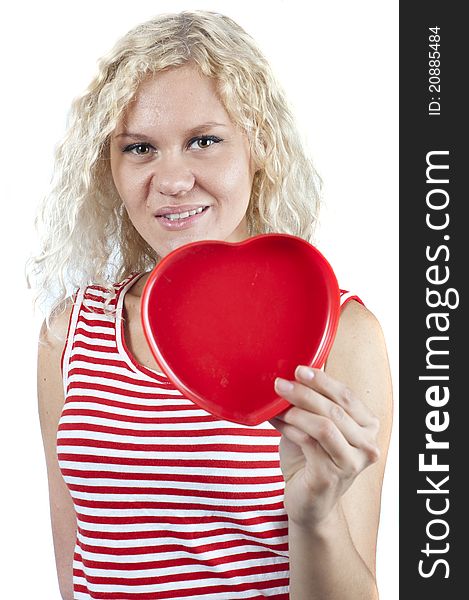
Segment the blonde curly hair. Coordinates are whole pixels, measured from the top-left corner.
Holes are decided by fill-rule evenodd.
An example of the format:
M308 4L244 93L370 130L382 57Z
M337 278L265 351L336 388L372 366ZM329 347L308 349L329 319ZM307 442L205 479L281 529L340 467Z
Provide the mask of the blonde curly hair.
M184 65L190 61L197 66L202 74L215 80L219 97L233 122L246 132L258 171L254 177L247 217L250 235L273 232L293 234L312 242L319 209L319 179L304 150L285 97L266 60L250 36L232 19L219 13L204 11L184 12L177 14L163 14L130 30L98 64L98 73L83 95L74 100L69 116L67 131L56 152L54 175L50 192L43 201L36 220L40 241L40 252L29 260L27 269L29 285L35 279L36 299L46 304L46 320L61 306L72 290L93 283L112 291L112 282L124 279L132 272L153 269L159 258L134 228L114 185L110 169L109 140L122 113L134 97L141 82L151 74Z

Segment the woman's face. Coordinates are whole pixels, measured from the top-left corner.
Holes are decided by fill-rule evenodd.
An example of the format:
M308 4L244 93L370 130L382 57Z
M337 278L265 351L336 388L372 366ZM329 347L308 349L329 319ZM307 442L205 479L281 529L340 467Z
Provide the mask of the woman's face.
M208 239L236 242L248 238L246 212L250 198L254 169L247 137L232 121L217 96L214 80L201 75L194 66L188 65L160 73L144 81L139 89L134 102L130 104L111 137L110 156L113 179L118 192L136 229L161 258L172 250L189 242Z

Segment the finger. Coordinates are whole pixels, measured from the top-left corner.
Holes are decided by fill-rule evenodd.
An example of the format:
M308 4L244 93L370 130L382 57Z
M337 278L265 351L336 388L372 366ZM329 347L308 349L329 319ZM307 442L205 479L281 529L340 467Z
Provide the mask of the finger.
M301 383L295 382L291 382L292 385L290 391L286 391L281 395L293 405L312 413L316 414L331 420L340 431L348 443L358 448L362 448L372 441L372 433L368 431L356 422L340 405L314 390ZM277 383L276 390L281 391Z
M337 465L331 461L329 456L320 445L318 441L311 437L310 435L294 426L287 423L278 418L275 418L270 421L283 435L283 440L287 439L287 443L291 443L301 451L306 459L314 461L320 458L330 461L334 469L336 469Z
M292 425L318 442L321 447L335 464L340 469L348 473L355 472L356 469L362 469L363 459L360 458L360 451L348 443L344 436L334 423L329 419L324 417L297 407L293 406L285 412L276 417L289 425Z
M334 429L333 424L325 425L321 417L317 416L318 423L307 422L308 416L300 409L293 407L276 416L275 425L286 437L301 447L305 457L316 455L319 450L331 460L334 465L349 477L354 477L370 465L376 462L381 455L377 443L372 443L361 449L355 448L349 445L340 438L340 432ZM336 438L336 431L339 435Z
M343 383L331 377L323 371L302 365L295 370L295 376L298 381L310 387L319 393L327 397L341 407L360 425L365 427L376 425L376 417L365 403L355 396L350 388Z
M278 418L275 417L269 421L280 433L286 437L292 442L301 447L304 444L310 441L311 437L305 432L300 430L292 425L290 425Z

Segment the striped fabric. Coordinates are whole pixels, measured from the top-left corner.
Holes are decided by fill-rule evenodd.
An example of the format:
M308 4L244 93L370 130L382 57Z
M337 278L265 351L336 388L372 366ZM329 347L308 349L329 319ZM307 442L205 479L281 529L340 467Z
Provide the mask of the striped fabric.
M74 599L151 600L175 599L226 600L264 598L287 600L289 585L287 518L283 503L284 480L280 468L278 452L280 433L267 422L252 428L221 420L196 406L175 389L166 377L137 363L126 346L122 326L122 307L125 293L141 274L134 274L115 287L116 293L109 306L116 309L114 316L104 313L105 290L94 285L78 292L63 355L65 402L58 429L57 446L59 465L74 502L78 528L74 559ZM355 296L343 292L343 302Z

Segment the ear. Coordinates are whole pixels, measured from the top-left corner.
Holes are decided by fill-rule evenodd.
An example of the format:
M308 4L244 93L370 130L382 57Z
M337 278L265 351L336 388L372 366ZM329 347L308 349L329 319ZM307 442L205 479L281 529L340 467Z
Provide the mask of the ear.
M261 167L256 160L253 153L252 148L250 148L249 167L249 171L251 175L252 180L253 179L257 172L261 171Z

